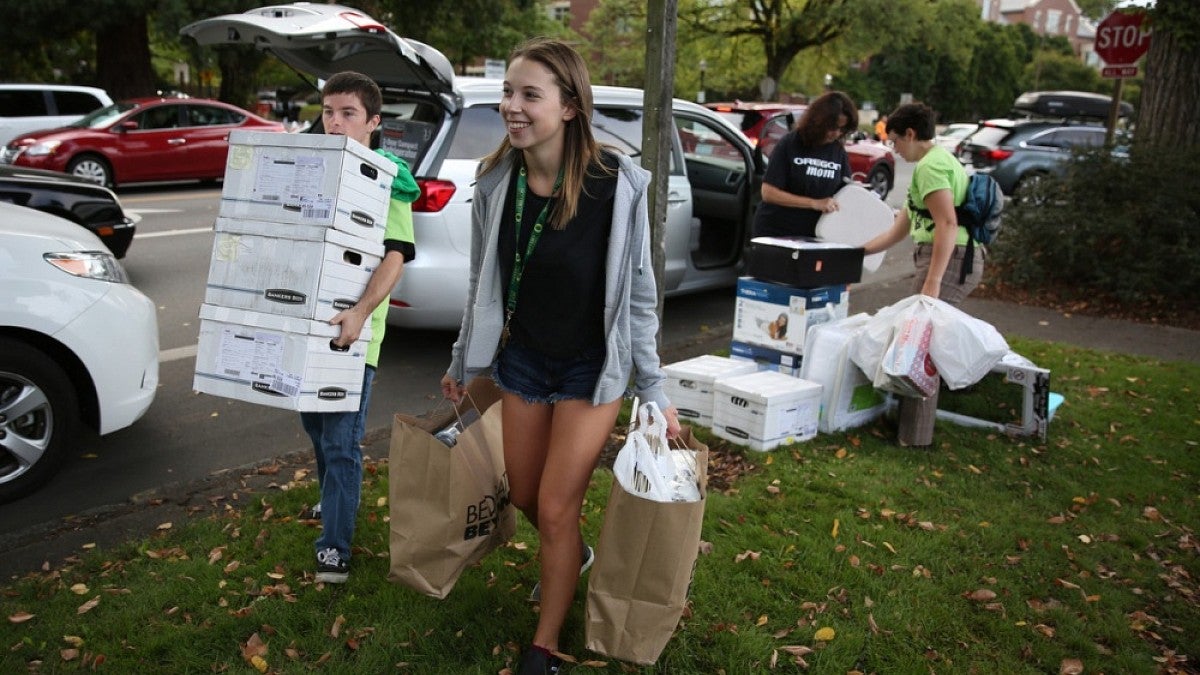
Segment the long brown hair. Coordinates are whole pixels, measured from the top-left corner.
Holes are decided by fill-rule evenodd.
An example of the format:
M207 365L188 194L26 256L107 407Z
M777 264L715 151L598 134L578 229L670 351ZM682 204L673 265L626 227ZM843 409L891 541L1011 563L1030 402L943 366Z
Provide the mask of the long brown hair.
M558 194L559 198L549 218L550 225L555 229L563 229L576 214L589 166L602 168L600 146L592 135L591 122L593 111L593 99L588 70L581 56L568 44L558 39L538 37L528 40L515 48L509 55L509 62L522 58L540 63L552 73L560 90L562 103L574 109L576 114L566 122L563 155L563 184ZM512 147L506 134L497 148L482 160L481 174L487 173L496 167L505 156L519 154Z
M843 135L858 128L858 114L857 107L847 94L840 91L829 91L815 99L807 108L796 125L797 134L803 147L815 147L825 144L828 132L835 130L841 131ZM839 115L846 115L847 123L839 128L838 119Z

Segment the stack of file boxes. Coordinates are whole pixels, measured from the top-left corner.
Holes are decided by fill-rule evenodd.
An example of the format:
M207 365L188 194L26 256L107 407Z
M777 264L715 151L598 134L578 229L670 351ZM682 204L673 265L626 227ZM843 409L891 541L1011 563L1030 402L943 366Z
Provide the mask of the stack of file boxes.
M366 352L371 333L369 320L357 341L345 348L333 344L341 329L327 320L356 303L381 260L395 164L346 136L233 131L231 138L205 295L200 311L199 342L193 386L196 391L281 408L310 412L353 411L359 407Z

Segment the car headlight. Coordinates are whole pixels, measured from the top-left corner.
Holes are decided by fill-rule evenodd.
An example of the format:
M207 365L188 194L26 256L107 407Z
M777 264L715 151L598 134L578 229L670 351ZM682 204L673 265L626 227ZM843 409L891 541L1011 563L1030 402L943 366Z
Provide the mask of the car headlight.
M114 256L107 252L95 251L77 251L79 252L47 253L42 256L47 262L63 271L76 276L123 284L129 283L129 278L123 267Z
M60 146L62 142L58 140L50 140L33 144L25 150L25 154L32 156L43 156L53 154Z

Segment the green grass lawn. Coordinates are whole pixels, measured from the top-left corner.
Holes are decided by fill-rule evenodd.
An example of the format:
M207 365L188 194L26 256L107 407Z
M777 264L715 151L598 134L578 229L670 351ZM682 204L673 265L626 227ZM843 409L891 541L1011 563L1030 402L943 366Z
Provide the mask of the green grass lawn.
M563 651L579 661L572 672L709 673L803 672L816 673L1197 673L1200 629L1200 487L1198 365L1154 361L1014 338L1012 347L1051 372L1052 390L1066 396L1044 443L939 422L933 451L900 450L884 422L761 454L729 446L700 431L717 456L740 459L744 470L727 486L710 492L689 610L656 666L634 669L583 649L584 579L564 633ZM91 671L128 673L305 672L498 673L511 666L535 627L537 610L525 599L537 576L534 532L523 522L516 538L465 573L447 600L435 601L388 582L386 463L368 471L351 579L343 588L312 584L314 528L294 518L317 494L312 476L280 477L280 490L234 495L191 519L119 549L87 554L67 568L31 575L3 587L0 673ZM612 473L597 471L582 514L585 538L597 539ZM833 629L832 640L815 639L822 628Z

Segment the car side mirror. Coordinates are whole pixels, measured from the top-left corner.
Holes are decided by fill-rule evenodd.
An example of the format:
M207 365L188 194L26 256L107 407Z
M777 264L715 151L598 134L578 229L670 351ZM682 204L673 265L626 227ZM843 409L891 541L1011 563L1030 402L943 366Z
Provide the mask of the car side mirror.
M130 120L121 123L117 126L117 130L122 133L128 131L137 130L139 126L138 122Z

